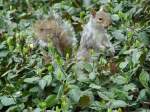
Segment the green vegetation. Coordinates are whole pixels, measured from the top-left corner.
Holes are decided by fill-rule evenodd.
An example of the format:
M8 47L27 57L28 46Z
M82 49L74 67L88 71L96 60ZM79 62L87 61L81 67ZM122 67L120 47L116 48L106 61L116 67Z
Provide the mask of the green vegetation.
M150 4L149 0L91 0L91 4L87 5L81 0L0 0L0 111L3 112L44 112L47 110L52 110L55 112L133 112L150 112L150 44ZM47 50L49 54L53 55L54 59L53 58L54 63L46 60L47 58L42 55L45 51L39 46L35 46L33 37L33 33L31 29L32 23L38 19L42 15L46 15L52 6L59 14L65 19L71 22L75 29L78 40L80 40L80 34L82 30L82 26L87 22L90 12L93 9L97 10L99 6L105 4L108 11L111 15L113 22L112 26L108 30L112 43L115 47L116 53L113 58L106 57L105 55L101 55L97 62L80 64L68 59L65 62L62 57L58 55L54 49L50 46Z

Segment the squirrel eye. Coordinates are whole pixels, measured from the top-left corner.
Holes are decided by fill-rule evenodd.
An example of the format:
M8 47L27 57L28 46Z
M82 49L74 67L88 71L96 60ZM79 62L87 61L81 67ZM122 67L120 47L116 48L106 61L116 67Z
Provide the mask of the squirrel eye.
M101 21L104 19L100 18L98 19Z
M42 29L41 27L40 31L44 31L43 27Z

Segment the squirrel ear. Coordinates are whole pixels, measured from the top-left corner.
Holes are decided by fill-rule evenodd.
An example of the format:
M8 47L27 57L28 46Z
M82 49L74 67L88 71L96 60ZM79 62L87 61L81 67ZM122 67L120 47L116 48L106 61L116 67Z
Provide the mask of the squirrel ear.
M105 6L101 6L99 10L100 11L104 11L105 12L106 11Z
M94 19L96 15L96 12L93 8L93 10L91 10L91 14Z

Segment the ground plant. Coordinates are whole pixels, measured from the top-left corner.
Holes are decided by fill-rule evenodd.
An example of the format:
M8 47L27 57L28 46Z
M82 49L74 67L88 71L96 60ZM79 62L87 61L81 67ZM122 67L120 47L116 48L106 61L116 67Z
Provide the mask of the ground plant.
M0 112L150 112L150 0L0 0ZM66 55L66 59L59 55L54 47L50 46L46 49L44 49L40 46L36 46L32 29L32 24L42 15L46 15L51 10L55 10L65 20L70 22L75 29L76 37L78 41L78 46L80 40L83 26L87 23L90 14L92 10L98 10L101 5L104 5L111 16L112 20L112 24L108 29L109 37L115 48L115 54L113 57L109 57L102 53L99 57L98 61L90 62L77 63L75 57L70 59ZM42 55L45 52L50 53L53 57L53 62Z

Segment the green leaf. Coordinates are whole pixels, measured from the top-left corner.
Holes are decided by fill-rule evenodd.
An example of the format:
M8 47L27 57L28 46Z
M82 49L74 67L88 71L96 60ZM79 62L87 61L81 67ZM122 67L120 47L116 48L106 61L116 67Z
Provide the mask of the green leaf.
M33 83L39 81L41 79L38 77L31 77L33 78L28 78L24 79L24 82L29 83Z
M113 14L111 17L113 21L119 21L120 18L119 17L117 14Z
M91 102L90 96L89 96L84 95L80 97L79 104L81 107L87 107Z
M150 41L148 33L145 32L147 31L142 31L144 32L140 32L138 35L138 37L145 45L149 45L150 43Z
M100 85L92 84L92 83L88 86L91 88L99 90L102 88Z
M132 53L135 49L132 49L131 47L131 49L124 51L123 54L128 54L128 55Z
M44 75L43 80L45 80L47 84L47 86L49 86L52 80L52 78L51 74L45 76Z
M99 63L100 65L104 65L107 64L107 60L105 58L101 57L100 56Z
M69 97L74 101L72 102L78 103L80 98L81 93L81 89L80 91L79 87L75 86L73 86L71 90L69 92Z
M128 65L128 61L124 61L126 62L121 62L119 65L120 68L123 69Z
M44 76L39 82L39 87L40 85L41 89L44 89L46 86L47 84L47 86L50 85L50 84L52 80L52 76L51 75L48 75Z
M85 107L89 106L93 101L94 100L93 93L90 91L86 91L82 92L82 93L80 97L79 104L79 105L84 108Z
M82 82L86 82L88 79L87 74L83 72L84 71L79 69L77 72L78 77L77 78L78 81Z
M59 81L63 80L64 76L64 74L60 68L58 68L56 72L56 77L58 81L59 79Z
M126 36L124 36L121 30L117 30L113 32L112 33L115 38L116 39L120 41L122 41L126 40Z
M41 109L46 109L46 105L47 107L46 102L41 102L40 101L39 106Z
M135 64L139 63L139 59L142 53L137 50L139 49L135 49L132 54L132 60L133 64Z
M2 96L1 98L0 96L1 103L5 106L9 106L15 104L16 104L16 103L13 98L10 98L6 96Z
M137 88L135 84L131 83L130 84L124 85L123 89L125 90L123 91L133 91Z
M64 87L65 86L61 85L57 88L59 88L58 91L57 95L57 99L60 99L64 92Z
M47 83L44 79L40 79L42 80L39 80L39 86L40 86L43 91Z
M24 103L20 103L20 104L9 106L9 107L6 112L13 112L17 110L18 109L23 110L25 107Z
M3 105L0 101L0 111L3 107Z
M112 109L108 109L107 112L113 112Z
M139 79L141 83L145 88L149 88L148 85L149 80L150 82L150 77L148 73L148 72L145 71L145 70L141 70L143 71L140 73Z
M121 100L112 100L105 105L109 108L114 108L127 107L128 105L125 101Z
M142 89L139 94L137 99L138 101L142 101L147 100L146 90L147 91L146 89Z
M0 50L6 49L6 44L4 42L0 44Z
M91 72L89 75L89 79L94 80L96 77L97 76L95 72Z
M49 95L46 99L45 101L47 105L47 107L51 107L57 103L57 99L55 98L58 96L54 95Z
M43 111L39 108L36 108L35 107L34 112L40 112Z
M0 52L0 58L3 58L7 56L9 52L10 51L3 50L1 51Z
M114 76L112 79L113 82L120 85L123 84L127 83L127 79L124 77L120 75L118 76Z
M93 69L91 64L89 63L84 63L84 69L89 72L92 72Z
M101 5L102 4L106 4L110 2L110 0L100 0Z
M150 109L140 108L135 111L137 112L150 112Z
M98 92L99 97L103 99L104 100L109 101L109 97L104 93L102 92Z

